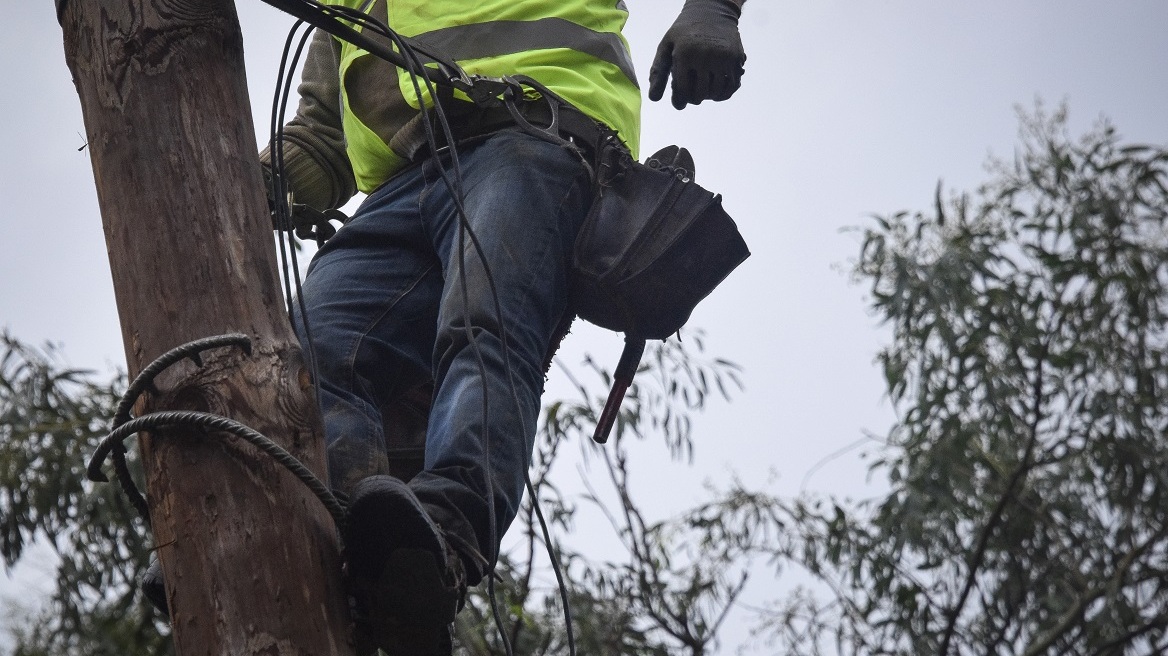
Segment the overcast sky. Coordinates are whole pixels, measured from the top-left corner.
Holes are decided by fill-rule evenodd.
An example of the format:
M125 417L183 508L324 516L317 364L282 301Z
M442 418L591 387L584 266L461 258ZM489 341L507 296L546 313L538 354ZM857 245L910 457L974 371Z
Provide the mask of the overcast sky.
M957 190L976 188L988 153L1010 156L1017 131L1016 106L1068 103L1073 132L1085 132L1100 116L1108 116L1127 140L1166 143L1168 2L1161 0L982 0L971 2L928 0L750 0L741 21L748 58L742 90L729 101L676 111L667 105L645 104L642 151L647 154L668 143L685 144L695 155L700 183L724 196L724 205L736 219L754 254L695 312L691 324L706 330L711 351L744 365L746 389L731 405L715 408L697 423L697 470L649 480L645 485L668 486L677 509L702 497L700 481L736 469L748 482L788 496L805 490L861 497L880 487L865 487L866 466L854 451L807 472L867 431L883 434L893 420L873 358L886 337L866 310L864 294L845 274L859 238L840 229L865 225L869 215L929 207L938 180ZM0 45L0 110L5 118L0 134L0 325L24 341L60 341L71 364L105 370L125 366L100 220L77 95L65 64L52 1L11 3ZM249 84L259 132L265 132L275 68L290 19L257 0L239 0ZM628 0L632 15L627 32L643 83L659 38L681 5L680 0ZM565 346L569 365L586 349L615 364L620 340L581 328ZM0 577L0 591L10 591L16 580ZM566 389L553 377L551 390Z

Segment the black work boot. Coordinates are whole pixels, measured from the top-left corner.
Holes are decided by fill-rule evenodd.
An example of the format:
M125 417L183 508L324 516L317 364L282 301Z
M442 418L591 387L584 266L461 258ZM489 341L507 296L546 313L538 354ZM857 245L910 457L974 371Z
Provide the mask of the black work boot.
M143 575L140 584L144 596L163 616L169 619L168 606L162 569L159 561L156 556L151 556L150 562L146 571Z
M355 616L358 654L371 653L374 648L380 648L390 656L451 656L450 627L463 601L466 585L461 558L447 544L439 527L429 516L405 482L391 476L377 475L360 480L351 494L344 535L349 586L355 602Z

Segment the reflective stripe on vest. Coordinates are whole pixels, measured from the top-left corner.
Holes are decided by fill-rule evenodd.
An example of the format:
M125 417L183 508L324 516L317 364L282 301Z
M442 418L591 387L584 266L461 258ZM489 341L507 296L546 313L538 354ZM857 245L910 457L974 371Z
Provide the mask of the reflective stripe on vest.
M395 0L389 8L385 0L342 0L342 3L389 22L401 34L456 60L469 73L494 77L524 73L540 81L588 115L612 127L636 155L639 138L640 95L626 42L620 33L628 14L611 1L587 0L482 0L469 6L464 0ZM369 193L408 163L401 155L409 149L396 140L405 125L418 116L419 103L412 76L352 45L342 42L340 61L342 117L348 153L359 189Z
M561 18L550 17L529 21L495 21L488 23L453 26L418 35L414 39L422 45L429 46L458 61L511 54L531 50L566 48L582 52L617 66L626 77L636 83L636 76L631 59L624 43L617 34L594 31Z

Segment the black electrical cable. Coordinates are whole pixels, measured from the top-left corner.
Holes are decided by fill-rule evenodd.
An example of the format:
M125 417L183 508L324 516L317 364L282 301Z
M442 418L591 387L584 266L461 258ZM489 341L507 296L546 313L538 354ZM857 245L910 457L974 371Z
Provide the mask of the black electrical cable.
M277 235L286 302L290 311L293 303L293 286L290 269L288 265L288 250L294 250L291 240L285 241L285 233L291 230L291 222L287 205L287 188L283 165L283 146L282 133L285 93L285 74L287 70L287 61L296 32L303 23L298 20L290 30L283 49L278 71L269 125L270 133L270 170L268 195Z
M465 230L460 230L460 263L461 283L465 295L466 286L465 271L462 258L466 247L462 240L464 235L469 232L479 255L483 259L500 329L500 338L503 348L504 368L507 373L510 391L521 422L526 422L514 378L514 370L510 360L506 323L502 318L501 306L495 284L486 265L482 250L465 216L465 211L459 204L459 211ZM566 631L570 655L574 656L576 652L574 629L566 586L561 566L552 541L549 528L530 478L528 461L524 469L525 485L533 501L533 505L557 582L558 590L565 615ZM498 612L493 579L488 581L488 591L496 624L500 627L500 635L507 653L511 655L511 646L502 627L502 622ZM455 193L456 203L461 204L462 198L461 187L461 171L458 164L456 148L451 147L452 167L459 192ZM496 540L493 503L490 508L492 540ZM478 354L481 374L485 379L485 373L482 369L481 354ZM473 335L470 331L469 318L465 326L473 341ZM447 129L447 143L454 144ZM431 85L428 90L434 99L434 90ZM489 457L489 437L485 449ZM431 152L437 151L431 139ZM415 93L420 95L415 79ZM488 465L488 477L491 472Z
M550 530L542 510L538 496L530 477L529 472L525 470L525 485L532 500L533 508L536 514L541 531L557 583L558 592L566 618L566 634L570 656L576 656L576 647L574 629L567 588L561 564L552 541Z
M286 113L288 99L291 94L292 78L306 44L312 33L312 29L308 29L301 38L290 65L286 60L296 32L304 21L297 21L289 32L282 54L273 107L270 148L273 187L271 191L277 217L279 232L280 253L283 264L288 309L290 314L294 304L298 305L306 346L305 352L311 374L318 408L322 407L322 399L319 386L315 383L319 378L319 367L311 327L307 319L307 309L304 303L298 261L295 251L295 239L292 232L292 222L284 160L283 118ZM290 269L292 285L288 283ZM285 238L288 244L286 249Z
M427 112L423 111L421 115L429 147L431 160L437 168L453 199L459 221L458 246L459 281L464 302L469 298L465 263L466 239L469 235L479 257L495 304L496 316L502 335L505 323L493 278L485 254L471 226L464 205L463 179L455 141L444 111L437 97L435 87L427 79L426 84L447 143L454 179L450 179L443 165L433 127ZM482 439L485 459L484 475L488 501L487 505L490 543L496 546L499 542L497 532L497 518L494 498L493 467L491 463L489 398L485 360L470 319L468 308L464 307L463 326L467 339L474 353L481 381L483 434ZM507 656L513 656L513 651L498 606L494 577L489 576L487 585L489 602L499 635ZM391 36L413 66L421 65L412 49L402 41ZM410 75L414 90L421 104L422 93L417 75ZM503 353L506 361L507 345L503 340Z
M359 9L338 5L326 5L314 0L262 0L268 4L331 34L338 39L351 43L384 60L402 69L409 70L431 82L470 92L474 82L455 62L421 44L402 36L391 37L398 41L408 41L411 49L421 53L438 65L437 69L420 66L412 69L410 63L399 53L381 43L368 38L354 26L374 30L379 34L387 36L384 24ZM353 26L341 22L349 21Z

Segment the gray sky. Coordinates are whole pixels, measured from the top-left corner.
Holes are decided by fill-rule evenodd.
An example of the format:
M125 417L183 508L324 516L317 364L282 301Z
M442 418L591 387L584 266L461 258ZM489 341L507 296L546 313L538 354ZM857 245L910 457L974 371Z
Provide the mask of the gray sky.
M987 153L1010 156L1017 129L1015 105L1068 102L1073 132L1082 132L1106 115L1129 140L1164 143L1168 93L1162 74L1168 64L1168 3L1161 0L984 0L973 2L926 0L750 0L742 16L748 60L742 89L733 99L676 112L666 104L646 103L642 151L647 154L670 142L688 146L696 157L699 182L723 195L754 253L698 310L690 323L706 330L711 351L745 365L746 390L731 405L715 408L697 422L697 468L644 479L645 488L668 489L660 510L678 509L702 497L701 481L735 469L749 482L786 495L800 492L807 472L829 455L871 431L883 434L891 421L878 369L871 363L885 336L866 311L862 291L843 273L858 250L858 238L840 229L864 224L869 215L929 207L938 178L951 188L972 190L982 179ZM91 171L77 96L64 61L51 1L41 0L11 5L0 49L0 113L0 197L4 215L0 240L0 324L25 341L60 341L73 365L103 369L125 366ZM290 19L257 0L240 0L249 82L260 133L265 131L278 54ZM643 84L658 40L681 6L680 0L630 0L629 38ZM806 482L807 490L863 497L866 467L854 451L819 468ZM573 364L585 348L615 365L620 339L580 327L566 346L565 360ZM0 592L16 583L0 577ZM566 388L553 378L551 392Z

